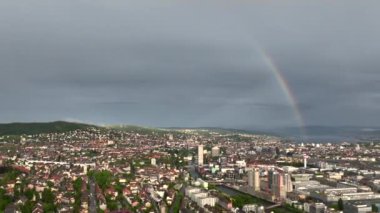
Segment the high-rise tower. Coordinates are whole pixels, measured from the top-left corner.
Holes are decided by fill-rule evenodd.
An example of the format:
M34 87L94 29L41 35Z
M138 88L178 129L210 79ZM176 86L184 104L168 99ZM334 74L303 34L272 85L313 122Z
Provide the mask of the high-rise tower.
M261 183L260 176L260 170L257 168L255 168L254 173L254 190L256 191L260 191L260 181Z
M203 166L204 162L203 157L204 152L203 149L203 145L199 145L198 148L198 166Z

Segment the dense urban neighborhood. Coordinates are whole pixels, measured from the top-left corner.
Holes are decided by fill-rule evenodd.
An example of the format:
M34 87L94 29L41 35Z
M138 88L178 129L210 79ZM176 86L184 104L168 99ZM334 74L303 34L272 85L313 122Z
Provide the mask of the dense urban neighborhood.
M276 212L378 212L380 201L380 169L377 163L380 157L380 145L377 141L328 143L304 143L278 137L233 130L211 129L154 129L126 126L108 128L88 126L86 128L55 133L4 135L0 137L1 166L0 187L0 211L7 212L141 212Z

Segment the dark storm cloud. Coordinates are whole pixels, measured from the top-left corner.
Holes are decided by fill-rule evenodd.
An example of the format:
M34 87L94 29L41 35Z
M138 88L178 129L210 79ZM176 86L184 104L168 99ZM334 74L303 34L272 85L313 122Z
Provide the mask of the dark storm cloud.
M193 1L189 2L167 1L38 1L1 1L0 6L0 112L0 122L62 119L101 123L128 123L157 126L219 126L245 128L298 125L292 107L270 69L265 63L260 49L265 49L286 78L296 98L298 106L307 124L352 125L379 126L377 119L380 89L380 50L378 21L380 16L376 8L380 6L378 1L355 1L351 0L325 1Z

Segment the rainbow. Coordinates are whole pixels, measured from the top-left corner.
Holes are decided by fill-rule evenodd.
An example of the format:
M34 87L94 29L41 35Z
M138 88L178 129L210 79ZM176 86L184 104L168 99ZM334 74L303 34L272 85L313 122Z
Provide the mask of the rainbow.
M272 73L276 80L278 84L281 88L288 101L292 108L295 118L296 121L299 126L301 134L306 135L304 119L303 118L300 110L298 106L298 102L296 97L292 91L292 90L287 80L279 68L276 64L273 58L266 50L262 48L258 48L260 54L265 64Z

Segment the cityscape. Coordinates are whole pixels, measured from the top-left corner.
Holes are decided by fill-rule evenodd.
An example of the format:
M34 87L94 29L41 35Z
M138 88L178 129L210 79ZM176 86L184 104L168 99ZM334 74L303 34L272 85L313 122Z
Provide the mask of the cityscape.
M376 213L380 211L380 0L368 0L150 0L0 0L0 213Z
M82 128L65 132L53 133L26 134L0 137L1 175L1 210L5 212L180 212L348 212L377 212L380 205L380 169L378 164L380 153L380 140L351 143L347 142L335 143L301 143L275 136L255 134L243 131L219 129L159 129L130 126L100 127L62 122L48 124L62 129L74 124ZM9 124L4 126L0 130L14 128ZM35 124L29 124L32 129Z

